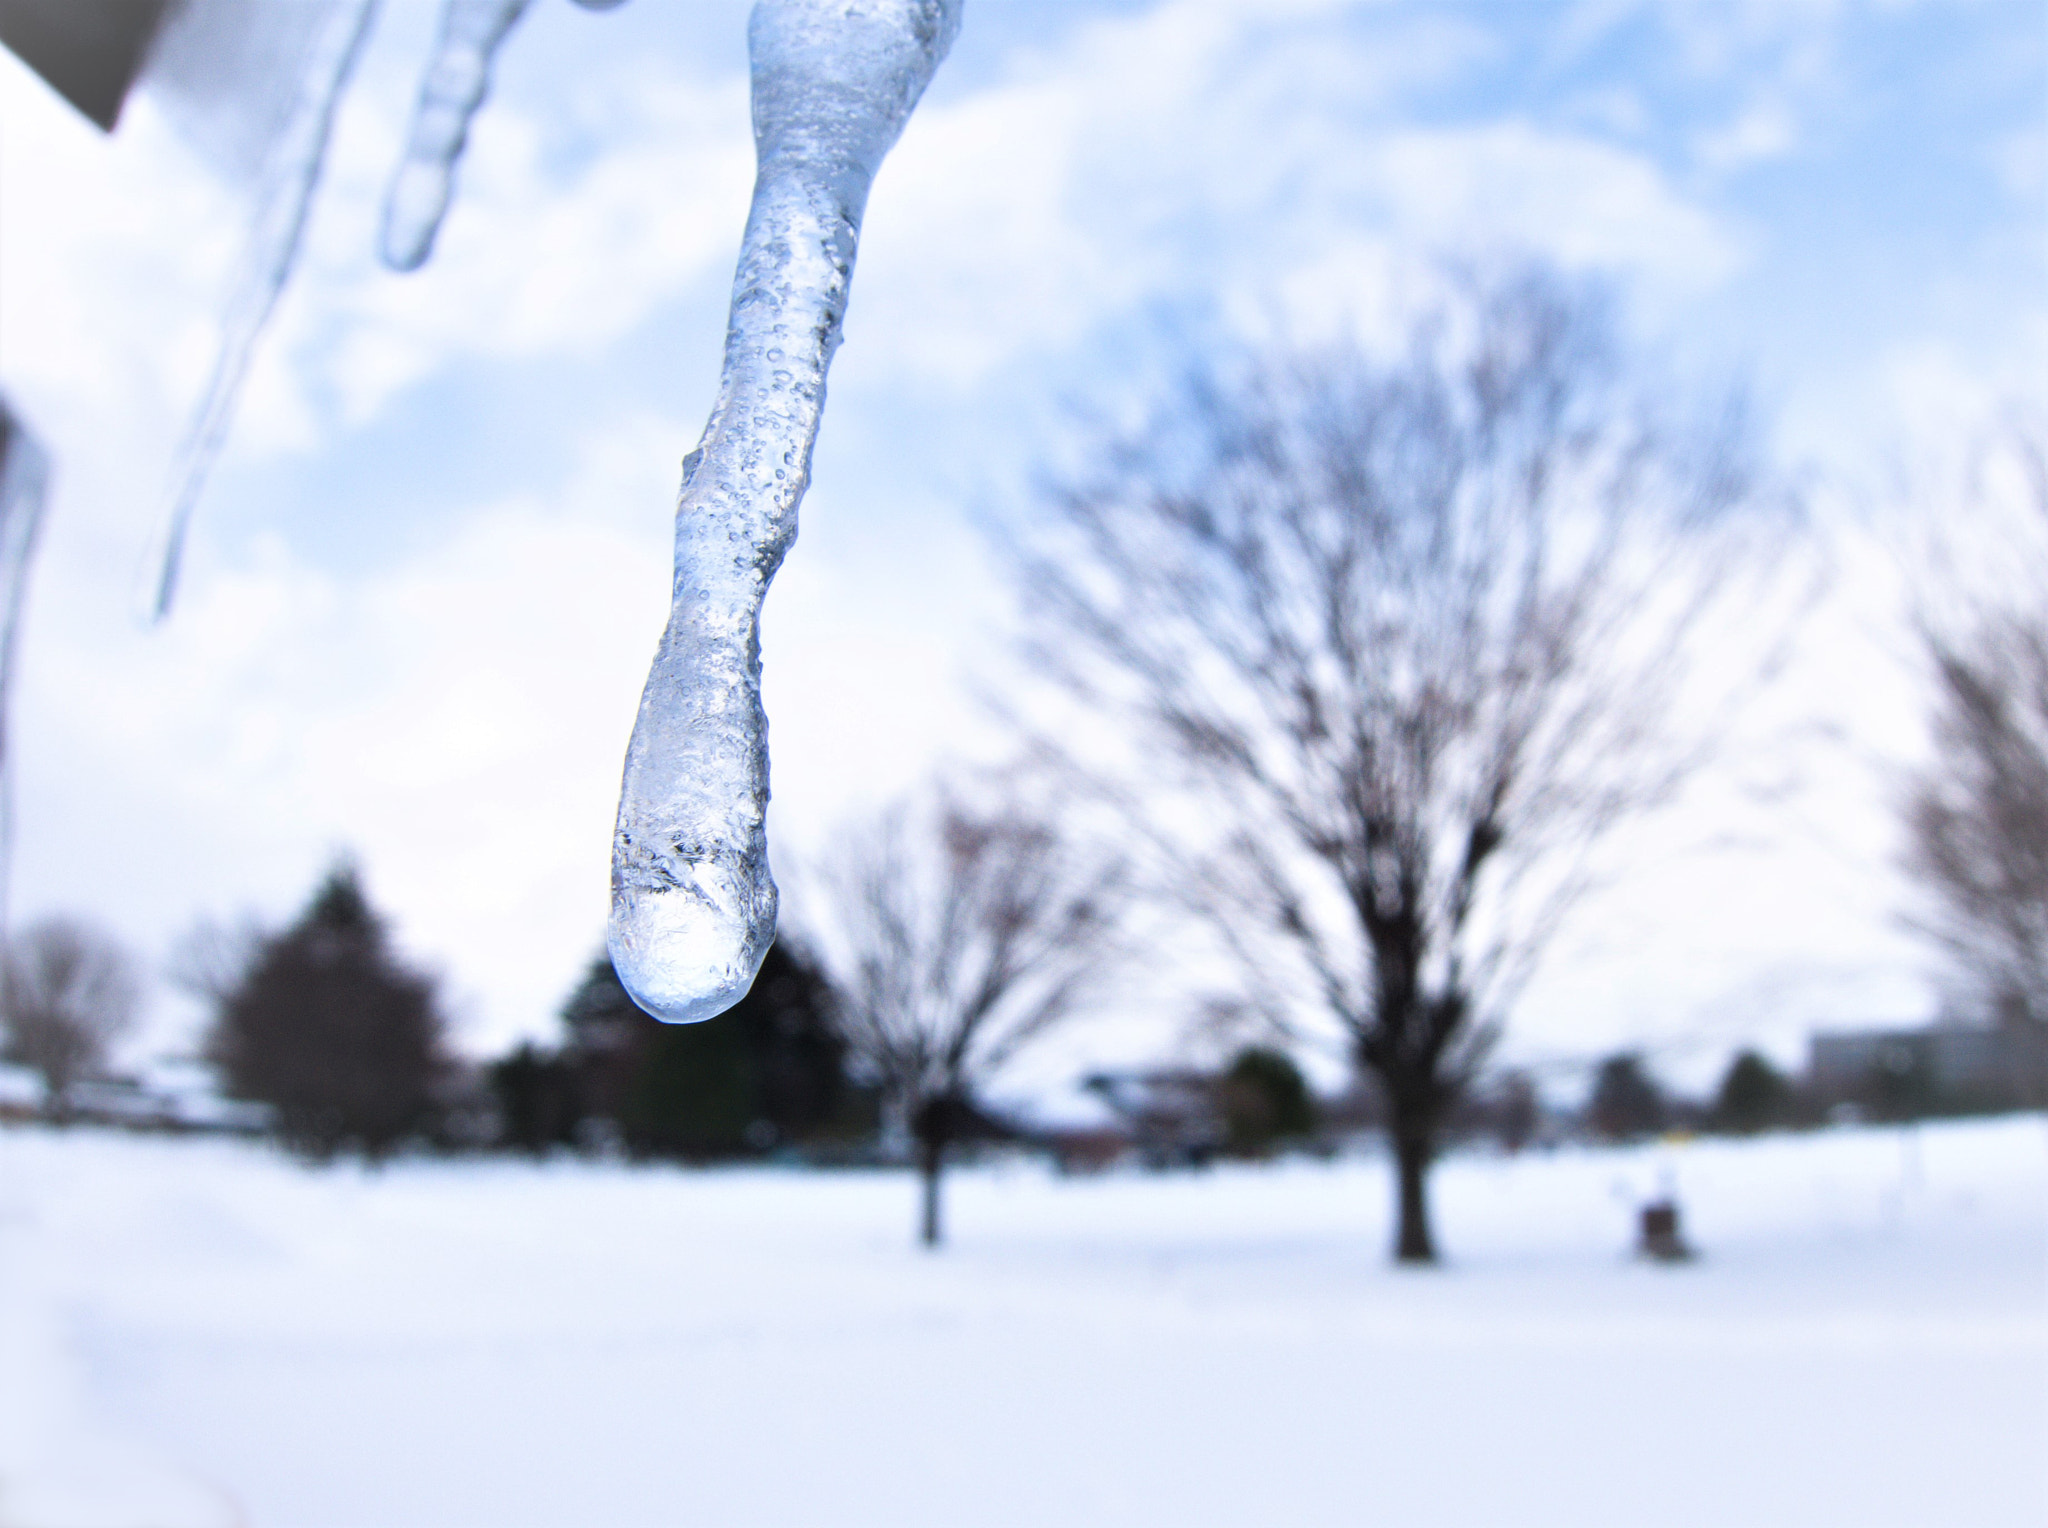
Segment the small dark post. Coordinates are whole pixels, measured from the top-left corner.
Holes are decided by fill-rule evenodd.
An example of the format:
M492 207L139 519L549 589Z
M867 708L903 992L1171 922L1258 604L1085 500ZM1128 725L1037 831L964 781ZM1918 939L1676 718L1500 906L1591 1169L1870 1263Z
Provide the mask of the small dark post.
M1674 1198L1659 1199L1643 1206L1640 1213L1640 1226L1637 1250L1638 1256L1661 1262L1678 1262L1690 1260L1694 1255L1693 1249L1685 1242L1680 1229L1680 1210Z

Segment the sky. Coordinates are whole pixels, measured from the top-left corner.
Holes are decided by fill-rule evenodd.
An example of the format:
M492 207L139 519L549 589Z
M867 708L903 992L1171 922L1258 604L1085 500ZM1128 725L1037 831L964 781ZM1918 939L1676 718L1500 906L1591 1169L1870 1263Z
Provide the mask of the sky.
M763 635L778 866L800 867L840 825L955 760L999 758L1007 742L976 694L1003 675L1011 601L978 524L1026 502L1034 467L1070 445L1071 407L1139 397L1181 336L1394 321L1448 257L1534 257L1611 284L1644 366L1703 391L1745 384L1778 469L1826 522L1835 579L1747 760L1787 782L1770 809L1713 782L1631 837L1512 1015L1509 1054L1540 1062L1639 1044L1678 1074L1756 1040L1790 1063L1807 1028L1924 1019L1935 1002L1928 959L1902 928L1887 775L1919 749L1921 704L1899 622L1898 482L1933 487L2002 404L2048 396L2048 15L2035 0L1664 0L968 2L962 34L875 185L798 543L769 596ZM156 628L139 617L173 449L209 368L248 207L143 91L108 138L0 54L0 387L51 449L57 474L16 666L14 919L77 913L112 930L156 971L198 919L288 921L337 854L352 853L407 955L440 973L467 1052L541 1036L601 941L619 764L666 605L672 496L715 393L729 287L751 181L743 5L636 0L605 13L539 0L505 47L433 261L404 277L374 259L379 207L436 18L421 0L388 0L345 100L304 250L197 516L176 611ZM1043 1073L1153 1051L1172 1038L1177 999L1069 1038ZM190 1046L199 1015L160 985L137 1048Z

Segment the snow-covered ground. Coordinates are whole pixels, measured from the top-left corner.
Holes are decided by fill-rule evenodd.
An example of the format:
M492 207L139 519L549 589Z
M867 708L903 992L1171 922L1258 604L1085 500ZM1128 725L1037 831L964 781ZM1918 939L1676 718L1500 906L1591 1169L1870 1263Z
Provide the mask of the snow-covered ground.
M912 1182L904 1175L433 1162L311 1171L248 1145L0 1129L0 1522L8 1527L258 1525L999 1524L2034 1525L2048 1521L2048 1120L2029 1119L1444 1164L1436 1181L1447 1268L1420 1274L1387 1266L1387 1177L1377 1162L1062 1181L1023 1163L956 1174L949 1197L954 1243L938 1256L911 1247ZM1629 1260L1631 1206L1674 1172L1700 1261L1669 1268Z

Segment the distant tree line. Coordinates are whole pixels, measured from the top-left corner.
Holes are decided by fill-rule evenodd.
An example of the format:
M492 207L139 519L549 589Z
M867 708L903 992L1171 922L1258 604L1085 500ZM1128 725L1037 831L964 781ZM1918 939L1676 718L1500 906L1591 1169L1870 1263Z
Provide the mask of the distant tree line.
M398 956L352 865L332 868L299 918L280 932L207 933L189 945L178 973L214 1010L204 1049L229 1097L267 1106L276 1136L310 1158L354 1152L375 1160L405 1146L513 1149L538 1154L557 1148L618 1150L634 1157L702 1161L764 1155L794 1145L850 1142L872 1134L878 1112L875 1088L851 1078L826 978L800 947L778 940L746 999L717 1024L666 1026L635 1007L602 952L562 1007L559 1043L525 1042L480 1068L455 1058L435 979Z

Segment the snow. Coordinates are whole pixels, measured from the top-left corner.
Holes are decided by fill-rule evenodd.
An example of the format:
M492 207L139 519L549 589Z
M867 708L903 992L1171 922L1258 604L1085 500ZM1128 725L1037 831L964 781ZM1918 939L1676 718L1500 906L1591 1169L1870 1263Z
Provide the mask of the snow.
M953 1245L935 1256L912 1248L913 1182L906 1174L649 1168L585 1162L407 1161L382 1170L300 1167L255 1144L12 1128L0 1135L0 1524L424 1524L2040 1524L2048 1511L2048 1120L2033 1118L1624 1150L1448 1159L1436 1178L1446 1269L1403 1273L1386 1264L1388 1181L1378 1160L1061 1180L1023 1161L956 1173L948 1190ZM1701 1260L1666 1268L1627 1257L1633 1208L1671 1177Z

